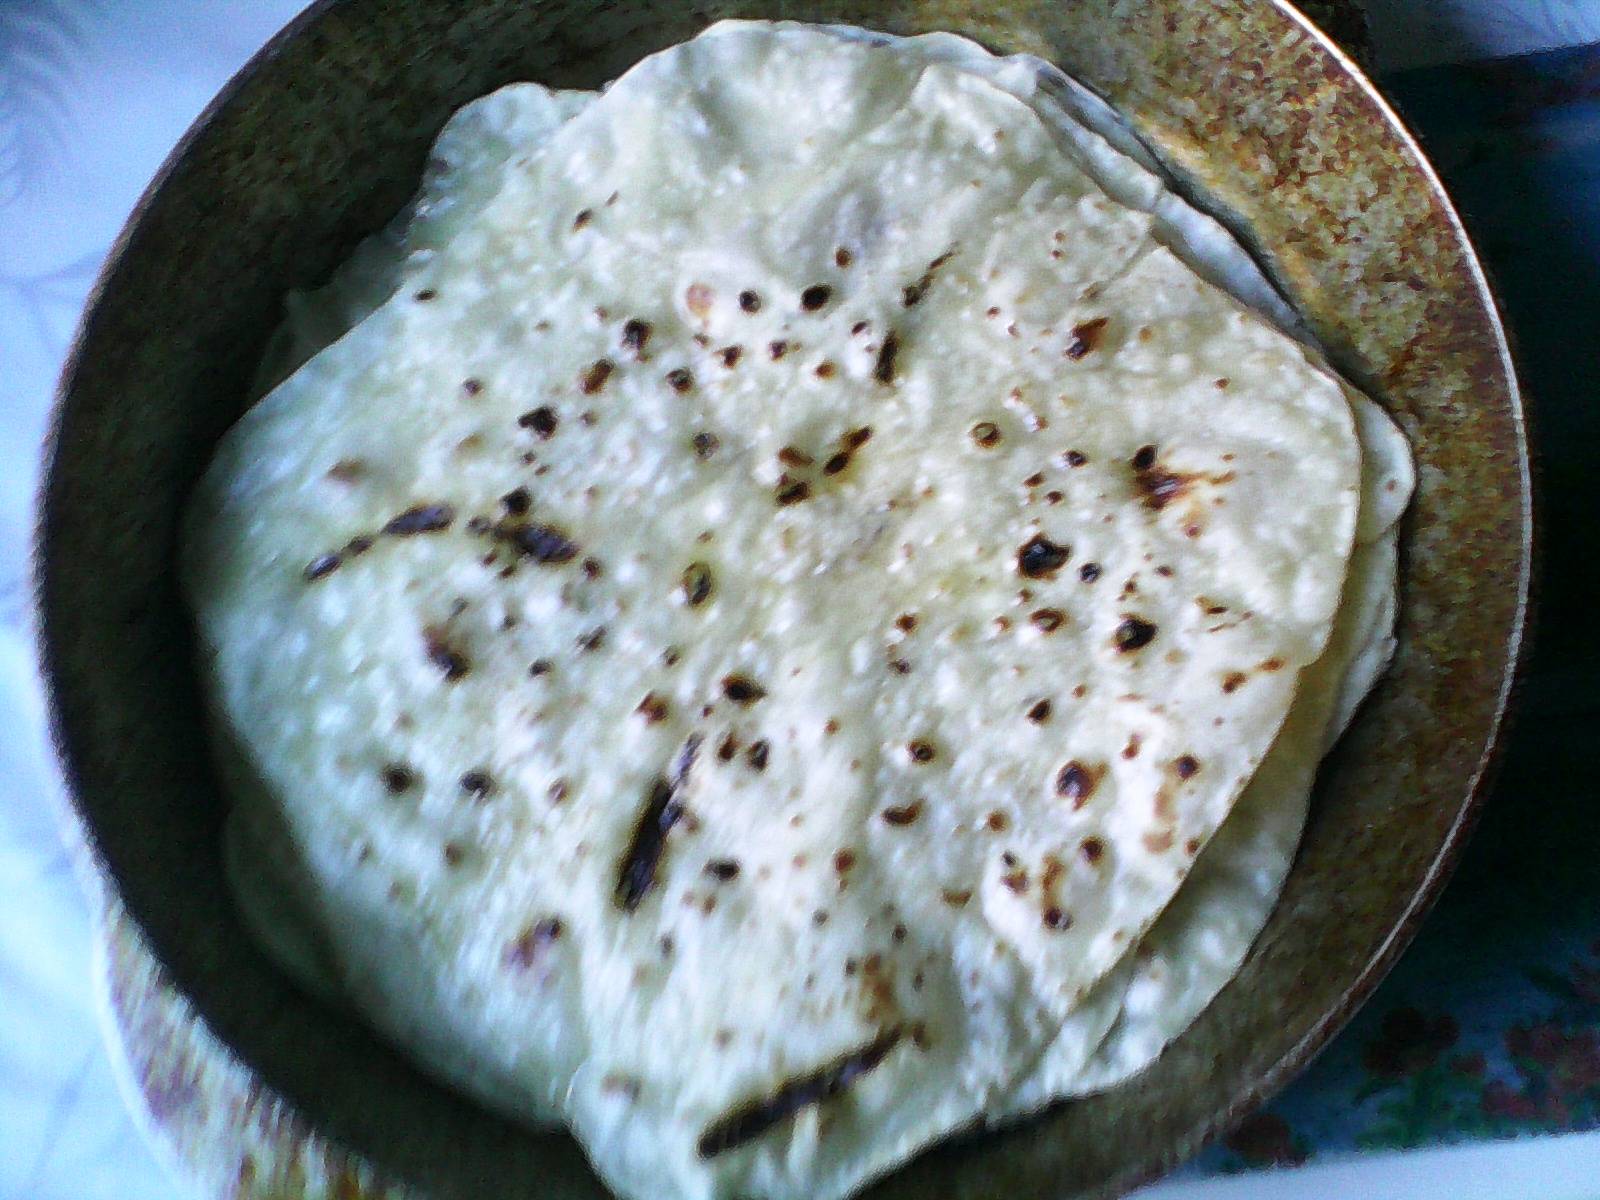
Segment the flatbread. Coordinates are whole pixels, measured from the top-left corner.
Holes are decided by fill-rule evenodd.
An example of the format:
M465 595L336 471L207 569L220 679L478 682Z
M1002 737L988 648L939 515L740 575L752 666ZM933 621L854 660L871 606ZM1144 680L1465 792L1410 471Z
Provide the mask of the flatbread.
M431 1068L511 1112L570 1120L609 1182L627 1194L839 1195L970 1117L1016 1082L1164 907L1268 749L1305 667L1326 643L1357 519L1360 460L1349 403L1306 353L1190 273L1150 236L1151 220L1105 200L1028 107L978 79L798 29L727 26L646 62L512 165L496 192L406 273L404 290L291 377L230 433L191 510L185 580L209 650L219 715L285 822L308 913L327 935L341 993ZM827 1085L841 1093L726 1149L759 1101ZM626 883L653 820L680 806L641 887ZM1115 887L1075 867L1092 837ZM1085 1061L1115 1009L1071 1051Z

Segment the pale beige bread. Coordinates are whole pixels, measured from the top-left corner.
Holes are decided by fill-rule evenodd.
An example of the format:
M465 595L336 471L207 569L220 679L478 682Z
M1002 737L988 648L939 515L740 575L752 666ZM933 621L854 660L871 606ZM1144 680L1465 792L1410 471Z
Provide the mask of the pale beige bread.
M1347 386L1346 394L1355 408L1363 456L1363 493L1358 539L1335 632L1323 658L1305 672L1292 713L1267 760L1167 911L1117 969L1099 983L1091 1002L1064 1020L1064 1032L1074 1040L1079 1022L1102 1023L1106 996L1121 994L1118 1019L1091 1061L1078 1070L1049 1052L992 1117L997 1120L1033 1110L1055 1097L1081 1095L1109 1087L1140 1071L1201 1012L1236 970L1274 905L1298 843L1316 763L1336 739L1393 654L1398 520L1412 494L1412 467L1406 439L1376 404ZM1153 235L1194 269L1308 344L1311 336L1251 257L1216 220L1191 205L1161 179L1158 165L1113 110L1053 67L1028 55L997 59L966 39L936 33L903 42L903 51L972 69L1030 104L1081 166L1114 198L1154 217ZM1317 728L1323 707L1332 707L1323 738L1314 744L1307 731ZM839 36L860 38L861 32L841 28Z
M1050 1052L989 1117L994 1123L1032 1112L1055 1100L1104 1090L1133 1076L1153 1062L1170 1041L1189 1026L1233 976L1272 911L1299 842L1317 762L1342 727L1342 698L1364 696L1392 653L1394 550L1392 537L1354 551L1348 594L1325 657L1304 673L1303 688L1275 744L1228 819L1198 859L1190 877L1129 957L1099 983L1084 1011L1099 1027L1106 995L1118 996L1118 1015L1092 1057L1081 1066L1066 1065ZM1067 1017L1064 1028L1081 1018L1075 1013Z
M286 318L269 341L255 384L262 395L369 315L393 294L405 278L425 268L434 253L475 216L497 191L506 162L523 148L535 147L592 100L593 93L550 89L534 84L510 85L468 104L454 114L433 143L417 195L385 229L363 241L325 286L309 291L288 293Z
M1216 841L1200 858L1175 903L1117 969L1096 985L1096 995L1063 1022L1064 1055L1047 1054L997 1115L1028 1111L1056 1095L1075 1095L1107 1087L1139 1070L1191 1021L1232 975L1275 901L1303 825L1306 794L1273 790L1287 772L1269 761ZM1186 203L1159 180L1158 169L1111 109L1047 64L1024 56L996 59L965 39L937 34L897 41L898 52L926 61L950 61L990 79L1033 107L1101 186L1120 201L1157 216L1153 234L1194 268L1305 341L1309 335L1250 257L1215 220ZM549 132L550 93L531 85L515 85L466 108L450 123L435 149L415 218L402 214L396 228L357 254L322 292L296 299L288 325L320 348L381 302L397 286L400 262L412 269L440 236L418 226L443 212L458 222L493 194L493 179L519 147L531 146ZM1383 538L1388 551L1355 554L1345 594L1360 610L1341 610L1340 627L1361 630L1354 658L1343 670L1337 719L1329 723L1329 745L1387 662L1393 647L1396 521L1411 492L1409 451L1401 434L1373 402L1347 391L1357 410L1363 453L1363 497L1358 540L1363 546ZM270 845L244 855L240 886L268 897L245 906L270 915L259 922L262 939L282 943L287 936L283 897L296 889L252 884L275 858ZM1107 1024L1110 999L1130 990L1133 1007L1080 1072L1073 1068L1081 1039ZM1337 673L1337 655L1331 646L1301 686L1300 705ZM1280 760L1302 741L1284 735L1272 753ZM864 31L845 28L829 31L856 41L869 36ZM560 93L569 114L578 109L577 93ZM279 945L279 957L306 959ZM326 991L328 985L312 978L307 985ZM470 136L487 126L492 136Z
M1235 972L1275 904L1298 843L1316 762L1330 748L1393 655L1396 599L1398 521L1413 491L1412 463L1404 436L1376 404L1347 386L1346 392L1356 412L1363 457L1363 492L1358 542L1333 638L1321 659L1305 672L1289 719L1259 773L1166 912L1119 967L1099 983L1091 1002L1063 1022L1070 1040L1079 1021L1103 1022L1105 996L1122 994L1117 1021L1089 1063L1078 1069L1047 1051L1036 1068L992 1115L993 1121L1029 1112L1056 1098L1103 1090L1139 1072L1200 1013ZM1074 157L1115 199L1154 216L1153 235L1194 269L1310 345L1310 333L1249 255L1215 219L1190 205L1160 177L1158 165L1114 110L1050 65L1028 56L996 59L965 39L937 34L908 40L904 48L978 72L1031 104ZM1333 708L1318 744L1310 738L1325 706ZM839 30L841 36L860 37L859 31Z
M1299 348L1189 273L1149 236L1149 219L1104 199L1027 106L967 73L793 29L726 28L647 62L509 166L497 192L403 274L404 289L255 408L227 440L191 514L187 585L211 649L219 709L289 828L285 839L350 1001L435 1070L513 1112L571 1120L607 1179L627 1194L838 1195L975 1114L1017 1082L1167 901L1273 741L1301 669L1322 655L1357 519L1359 453L1345 396ZM855 1054L860 1075L737 1148L702 1154L743 1105ZM621 904L617 875L661 778L687 813L668 833L650 887ZM1116 996L1064 1056L1085 1062L1121 1003ZM1101 840L1100 870L1083 871L1080 845ZM496 505L522 485L532 512Z

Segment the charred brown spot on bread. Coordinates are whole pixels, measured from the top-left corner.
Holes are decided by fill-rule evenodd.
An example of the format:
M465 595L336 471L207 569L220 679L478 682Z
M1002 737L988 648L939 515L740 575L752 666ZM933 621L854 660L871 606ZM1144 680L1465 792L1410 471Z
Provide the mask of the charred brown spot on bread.
M1085 583L1092 583L1099 579L1102 573L1102 569L1096 562L1086 562L1079 568L1079 579Z
M306 582L315 582L331 574L343 564L344 559L340 553L335 552L317 556L308 562L303 569L302 576Z
M652 332L650 324L638 318L633 318L624 323L621 336L621 346L632 353L637 358L642 358L645 347Z
M666 720L670 711L667 701L655 692L649 692L641 700L635 711L639 715L643 716L648 724L656 724Z
M896 331L890 330L883 339L876 358L873 370L873 377L879 383L884 385L893 384L900 347L900 338Z
M1169 824L1175 820L1176 812L1174 798L1169 790L1164 786L1157 789L1153 801L1153 809L1158 819Z
M748 766L752 769L759 772L765 770L768 764L770 752L770 744L764 739L758 739L749 746L745 753L745 759Z
M601 391L615 368L611 360L603 358L597 360L584 370L579 379L579 390L586 395L592 395Z
M1231 694L1236 691L1248 681L1248 676L1241 672L1234 671L1226 674L1223 678L1221 686L1223 692Z
M577 557L582 550L561 528L547 524L531 524L497 529L496 535L511 545L519 554L542 564L555 565L566 563Z
M1178 757L1174 762L1174 771L1181 780L1188 780L1198 773L1200 766L1199 762L1194 756L1186 754Z
M1175 839L1173 833L1169 828L1143 835L1142 842L1148 851L1155 854L1164 853L1172 848Z
M1017 555L1017 571L1025 577L1036 579L1050 578L1068 561L1071 552L1070 547L1058 544L1041 534L1037 534L1019 548Z
M1070 449L1065 451L1062 457L1064 464L1070 468L1076 468L1085 465L1088 461L1087 456L1075 449Z
M1157 626L1137 616L1125 615L1113 633L1113 643L1118 653L1131 653L1149 645L1157 635Z
M732 369L738 364L743 352L742 347L738 345L729 345L716 352L719 360L725 368Z
M772 361L777 361L784 357L790 347L790 343L785 340L775 340L769 343L768 350L769 356Z
M1057 906L1050 906L1045 909L1042 915L1043 923L1047 929L1057 932L1066 931L1072 925L1072 918Z
M835 250L834 259L836 265L841 268L847 268L853 263L853 254L846 248L840 247Z
M470 663L466 655L451 643L447 631L439 625L430 625L423 628L423 637L425 652L429 661L440 670L447 682L455 682L467 675L470 669Z
M804 1109L819 1104L840 1094L854 1082L881 1064L903 1037L902 1031L897 1028L880 1034L868 1043L817 1070L783 1083L767 1096L740 1104L704 1128L697 1144L698 1157L709 1159L753 1141Z
M533 410L527 411L517 418L517 424L525 429L530 429L541 438L554 437L558 421L555 410L548 405L540 405Z
M691 390L694 384L694 378L692 373L688 368L679 367L666 372L665 380L675 393L684 394Z
M847 469L852 462L854 453L872 437L871 427L862 427L843 436L840 440L841 449L828 457L823 466L823 474L830 476L836 475Z
M1027 719L1036 724L1042 724L1050 718L1052 710L1052 705L1050 699L1042 699L1031 705L1027 712Z
M920 764L925 764L934 760L938 753L932 742L926 739L915 739L907 743L906 749L908 755L912 762Z
M1066 615L1060 610L1052 608L1038 609L1030 615L1030 621L1033 626L1045 634L1053 633L1066 623Z
M327 477L343 484L354 484L364 477L367 469L364 460L352 458L342 458L334 463L326 472Z
M730 859L719 859L710 861L706 865L705 872L720 882L728 882L738 877L741 872L741 867L738 862Z
M911 308L920 303L933 283L940 268L954 256L955 251L953 247L929 262L926 270L917 280L902 289L902 302L904 307Z
M824 284L815 284L803 290L800 297L801 307L808 312L816 312L825 306L829 301L832 295L832 288Z
M450 528L455 516L453 508L447 504L423 504L414 506L397 515L385 524L382 531L385 535L400 536L437 532Z
M703 562L696 561L689 564L681 575L680 586L685 603L691 607L697 607L710 598L714 590L714 579L709 566Z
M797 480L785 475L781 476L773 497L777 504L784 507L803 502L811 497L812 491L810 483L804 479Z
M1001 439L1001 432L996 424L988 421L976 423L970 430L970 436L977 445L984 448L991 448L999 443Z
M1080 843L1080 852L1085 861L1091 865L1097 864L1104 855L1105 847L1101 839L1097 837L1087 837Z
M401 763L388 763L381 769L381 776L386 789L392 794L398 795L407 791L417 783L417 774L411 767Z
M501 503L508 515L515 516L525 515L532 508L532 496L526 487L518 487L501 496Z
M1081 809L1088 802L1104 773L1104 767L1092 767L1072 759L1058 770L1055 781L1055 790L1058 795L1069 801L1074 809Z
M1082 359L1099 347L1110 320L1104 316L1077 324L1071 330L1064 354L1067 358L1076 361Z
M736 673L725 676L721 682L723 694L730 700L738 704L748 706L764 698L767 694L764 688L746 675Z
M702 739L699 734L687 738L674 763L669 776L659 778L653 783L645 805L641 812L620 865L615 896L618 905L624 912L633 913L655 884L660 861L665 851L668 836L686 813L679 794L693 767Z
M565 934L565 924L560 918L551 916L543 919L525 928L521 933L506 949L504 960L507 966L520 970L526 970L536 965L547 949Z
M579 211L574 218L572 225L572 231L580 230L592 221L594 215L592 209L585 208Z
M1173 500L1182 496L1196 477L1164 471L1150 471L1139 476L1139 486L1145 497L1145 506L1159 511Z
M739 293L738 300L740 309L747 314L753 314L759 312L761 308L761 298L755 291L747 289Z
M786 446L777 451L777 459L786 466L797 467L811 466L815 460L811 455L792 446Z
M1158 511L1185 495L1199 476L1175 472L1158 464L1156 447L1146 444L1139 449L1130 461L1135 473L1135 486L1143 496L1145 507Z
M714 293L710 287L702 283L692 283L685 291L685 305L691 313L698 317L703 318L708 315L711 310L714 300Z
M923 802L919 799L902 806L891 806L882 810L881 815L882 819L890 825L903 827L914 823L920 816L923 809Z
M720 446L720 439L714 434L702 431L696 433L691 440L697 457L702 460L706 460L712 457Z
M460 777L460 789L475 800L484 800L495 791L495 782L489 772L483 769L474 769L466 772Z

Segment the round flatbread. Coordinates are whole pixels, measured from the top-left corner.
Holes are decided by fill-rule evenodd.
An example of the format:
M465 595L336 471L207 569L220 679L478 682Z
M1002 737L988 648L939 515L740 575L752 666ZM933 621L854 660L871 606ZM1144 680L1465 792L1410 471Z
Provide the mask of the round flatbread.
M1119 997L1066 1025L1162 912L1262 761L1332 626L1360 510L1361 450L1343 389L1302 348L1188 269L1152 234L1152 217L1109 198L1028 104L972 72L796 27L726 25L642 63L593 102L538 100L553 115L495 178L355 306L400 289L282 383L229 433L189 509L184 576L245 807L272 806L266 828L338 992L430 1068L506 1110L571 1123L606 1180L624 1194L838 1196L998 1102L1048 1049L1076 1071L1118 1016Z

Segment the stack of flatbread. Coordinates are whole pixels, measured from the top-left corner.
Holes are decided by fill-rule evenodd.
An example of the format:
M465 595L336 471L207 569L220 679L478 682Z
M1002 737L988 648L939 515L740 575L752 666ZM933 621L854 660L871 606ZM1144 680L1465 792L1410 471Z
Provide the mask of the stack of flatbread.
M1395 528L1413 482L1407 444L1382 411L1332 374L1227 235L1181 202L1058 73L945 34L904 40L799 25L727 23L644 61L598 95L515 85L467 107L442 132L415 205L320 292L294 297L260 400L225 437L188 510L183 562L228 786L230 872L251 927L304 984L354 1009L430 1072L520 1120L569 1125L613 1190L634 1198L839 1198L945 1134L1115 1085L1149 1064L1235 974L1291 865L1317 763L1389 659L1395 610Z

